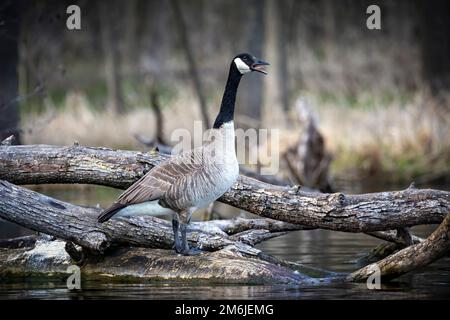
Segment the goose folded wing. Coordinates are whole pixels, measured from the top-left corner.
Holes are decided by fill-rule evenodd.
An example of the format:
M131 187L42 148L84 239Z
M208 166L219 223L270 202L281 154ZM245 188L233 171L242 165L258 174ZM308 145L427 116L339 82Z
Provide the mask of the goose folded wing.
M173 157L161 164L155 167L132 185L123 193L119 197L116 202L125 205L135 204L150 201L157 200L163 197L170 188L202 168L203 158L202 153L195 149L194 151L178 155Z

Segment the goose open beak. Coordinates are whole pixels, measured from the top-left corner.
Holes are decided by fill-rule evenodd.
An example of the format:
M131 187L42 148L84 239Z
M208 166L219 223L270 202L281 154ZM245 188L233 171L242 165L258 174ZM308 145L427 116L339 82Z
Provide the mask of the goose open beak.
M251 65L251 70L259 72L264 74L267 75L267 72L265 66L270 65L268 62L263 61L259 60Z

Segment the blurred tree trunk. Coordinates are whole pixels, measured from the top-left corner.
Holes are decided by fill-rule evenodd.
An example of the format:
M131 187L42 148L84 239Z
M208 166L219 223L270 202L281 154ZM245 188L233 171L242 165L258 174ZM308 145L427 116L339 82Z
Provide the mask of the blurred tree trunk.
M22 6L20 1L11 0L4 2L0 6L0 73L0 141L13 134L16 138L16 143L20 144L19 116L18 91L18 59L19 57L18 44L20 25L20 14Z
M289 106L288 70L287 45L288 40L287 29L287 21L283 21L284 14L290 5L289 1L266 0L265 17L265 34L264 59L271 63L273 67L269 67L269 72L270 76L263 80L265 85L263 95L264 105L263 120L264 126L271 127L275 123L291 122L288 114Z
M129 65L127 66L131 66L136 63L137 54L136 41L138 30L137 31L138 18L137 14L138 4L138 0L130 0L125 3L125 15L124 13L125 19L125 42L126 44L124 48L125 62Z
M105 73L108 99L107 106L114 114L124 113L124 104L123 95L121 89L121 83L119 51L117 37L114 26L117 26L118 20L119 22L117 11L118 7L117 3L108 5L108 3L102 0L99 5L101 36L103 52L105 63Z
M281 105L285 115L288 115L290 102L289 99L289 80L288 65L287 42L287 25L286 25L288 5L287 1L279 1L275 7L276 20L277 39L278 40L276 44L277 48L277 53L278 75L278 81L280 100ZM289 117L287 117L287 118L289 122Z
M446 0L437 0L433 1L420 1L419 10L422 19L421 23L422 33L422 48L423 70L424 76L433 94L437 94L444 90L450 90L450 20L449 16L450 8L450 2Z
M324 17L323 24L324 22L324 39L323 43L324 49L324 54L326 59L331 60L333 59L334 51L334 43L336 40L335 25L336 27L335 19L336 9L334 1L325 0L323 3Z
M263 76L260 74L252 73L247 76L249 77L253 77L253 79L242 82L238 99L241 107L237 109L237 114L244 117L237 117L241 127L245 129L251 127L258 129L261 124L262 107L263 99L262 93L263 83ZM264 24L265 20L264 14L265 8L265 1L259 0L248 0L243 8L246 10L247 27L246 38L246 46L243 50L247 51L259 58L263 58L263 51L265 36ZM252 121L245 120L247 119Z
M204 122L208 128L211 124L208 116L206 100L203 87L200 78L196 62L187 31L187 27L178 0L171 0L171 4L174 15L175 21L183 48L185 52L190 71L194 85L194 88L197 94L199 100L201 113L203 122Z

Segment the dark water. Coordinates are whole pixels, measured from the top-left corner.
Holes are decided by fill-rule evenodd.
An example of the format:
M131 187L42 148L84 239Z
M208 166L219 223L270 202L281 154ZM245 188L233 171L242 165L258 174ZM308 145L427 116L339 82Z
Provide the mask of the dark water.
M74 292L67 289L64 280L36 280L10 281L0 280L0 299L100 299L104 298L137 299L285 299L450 299L450 257L446 257L424 268L401 277L394 282L383 284L380 290L368 290L365 284L334 284L316 287L245 285L210 285L186 283L162 282L138 284L121 284L90 281L82 283L82 290ZM259 245L259 248L268 253L287 260L300 262L304 264L338 272L350 272L360 267L359 259L382 241L365 235L319 230L293 232L285 236L273 239ZM105 206L116 196L117 192L102 188L83 190L47 190L45 193L61 199L81 204L94 205L98 202ZM24 231L0 222L0 238L24 233ZM433 230L433 226L421 226L413 229L417 235L426 236Z

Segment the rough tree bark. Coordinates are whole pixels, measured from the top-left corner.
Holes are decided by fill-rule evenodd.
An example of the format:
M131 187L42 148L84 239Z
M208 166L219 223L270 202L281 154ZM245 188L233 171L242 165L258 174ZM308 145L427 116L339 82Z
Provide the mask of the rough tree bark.
M175 24L177 28L183 48L185 52L187 60L189 66L190 74L192 77L194 88L199 99L200 109L203 121L207 127L210 125L205 94L199 74L198 68L194 56L192 47L188 35L186 23L183 16L179 1L177 0L171 0L170 4L171 4L174 16Z
M17 72L19 56L19 48L18 44L21 16L21 11L24 5L19 1L5 1L2 5L0 12L0 19L1 23L0 32L0 69L1 67L0 77L0 141L14 133L16 141L20 145L19 113L18 94L18 72Z
M65 240L74 242L94 252L102 253L111 246L127 244L146 247L170 249L173 245L172 228L171 224L167 221L153 217L137 217L129 219L116 219L111 223L99 224L96 219L102 209L82 207L54 199L30 190L16 186L6 181L0 181L0 217L19 224L30 229L52 235ZM190 228L189 241L198 248L208 251L215 251L230 245L236 245L240 252L248 254L255 251L247 245L238 246L235 242L246 243L253 245L289 230L299 230L296 226L278 221L263 220L259 221L241 219L227 222L213 221L202 223L193 223ZM260 230L252 235L243 232ZM260 253L256 249L256 254Z
M299 186L291 187L276 186L243 176L240 176L236 184L218 200L263 217L311 227L350 232L365 232L389 230L423 224L439 224L450 210L450 192L428 189L418 189L411 187L402 191L385 192L355 195L345 195L341 193L326 194L303 192ZM26 146L0 146L0 178L16 184L69 183L80 183L104 185L119 188L126 188L154 166L169 157L156 152L146 153L77 146L63 147L40 145L30 145Z
M181 257L168 250L139 248L119 248L110 254L100 257L91 257L81 268L83 280L105 278L109 280L114 277L115 282L123 279L128 283L132 281L136 282L152 280L165 280L204 281L216 283L253 284L280 284L311 285L329 282L329 280L314 279L303 275L290 267L272 263L256 258L241 256L232 245L221 250L196 256L186 257ZM39 276L48 275L63 277L68 277L67 268L74 263L65 250L65 245L64 241L57 241L38 242L33 249L26 248L4 251L0 251L0 277L28 276L33 275Z

